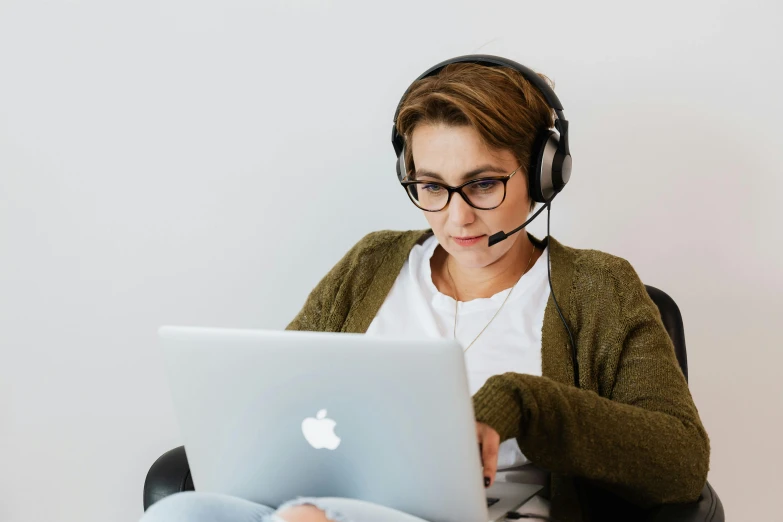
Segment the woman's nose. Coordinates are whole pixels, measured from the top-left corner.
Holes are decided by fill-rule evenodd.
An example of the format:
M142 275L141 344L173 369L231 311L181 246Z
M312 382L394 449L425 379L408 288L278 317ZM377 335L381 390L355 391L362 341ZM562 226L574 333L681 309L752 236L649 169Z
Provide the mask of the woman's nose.
M473 208L463 199L462 195L458 193L454 193L448 206L449 219L454 225L461 226L472 223L475 219L475 213Z

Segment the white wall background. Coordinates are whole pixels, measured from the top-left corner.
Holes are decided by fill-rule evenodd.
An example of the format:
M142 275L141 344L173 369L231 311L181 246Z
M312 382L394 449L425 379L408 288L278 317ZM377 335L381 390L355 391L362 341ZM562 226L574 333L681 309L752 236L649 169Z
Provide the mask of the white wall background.
M149 465L163 452L180 444L156 339L156 328L165 323L281 329L295 315L310 289L356 240L371 230L425 228L427 223L396 184L389 136L394 108L408 84L428 67L448 57L475 52L505 55L552 76L571 123L574 170L571 184L553 205L552 234L569 245L601 249L628 258L646 282L667 290L680 305L686 326L692 392L712 440L711 480L732 520L770 520L783 486L779 465L783 420L780 330L783 282L781 147L781 9L776 2L485 1L481 2L199 1L171 0L134 2L1 0L0 13L0 521L136 521L142 512L142 485ZM294 185L294 199L285 196L283 183ZM543 236L544 219L530 229Z

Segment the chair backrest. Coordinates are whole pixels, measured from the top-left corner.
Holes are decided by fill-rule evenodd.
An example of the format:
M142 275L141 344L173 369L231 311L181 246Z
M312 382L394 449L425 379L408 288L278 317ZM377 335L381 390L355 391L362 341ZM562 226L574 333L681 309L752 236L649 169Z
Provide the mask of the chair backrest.
M687 382L688 377L687 358L682 317L678 306L670 296L660 289L648 285L644 285L649 295L658 308L664 325L673 343L676 357Z

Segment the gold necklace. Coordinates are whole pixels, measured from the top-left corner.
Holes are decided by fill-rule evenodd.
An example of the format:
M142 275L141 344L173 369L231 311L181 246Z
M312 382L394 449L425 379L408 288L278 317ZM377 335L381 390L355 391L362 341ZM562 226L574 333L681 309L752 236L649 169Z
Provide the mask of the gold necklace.
M486 329L491 323L501 310L511 294L514 288L519 281L529 270L535 253L537 248L534 244L533 249L526 269L518 281L512 286L503 302L496 312L484 328L479 333L463 352L466 353L469 349ZM456 288L448 266L448 258L445 264L446 264L447 273L451 282L455 297L455 315L453 336L456 341L457 312L458 298Z

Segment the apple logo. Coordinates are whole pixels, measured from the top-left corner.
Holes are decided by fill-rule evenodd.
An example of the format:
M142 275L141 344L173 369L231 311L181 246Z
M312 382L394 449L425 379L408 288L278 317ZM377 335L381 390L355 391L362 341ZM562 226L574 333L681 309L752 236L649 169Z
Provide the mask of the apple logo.
M334 428L336 424L334 420L326 418L327 412L325 408L317 412L316 418L310 417L306 418L302 423L302 431L305 438L310 445L316 449L326 448L330 450L336 449L342 440L334 433Z

